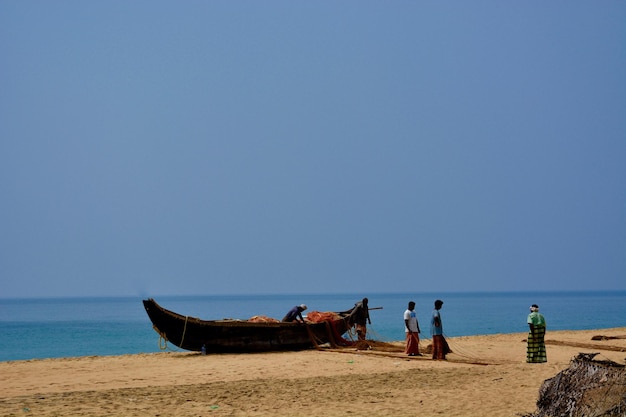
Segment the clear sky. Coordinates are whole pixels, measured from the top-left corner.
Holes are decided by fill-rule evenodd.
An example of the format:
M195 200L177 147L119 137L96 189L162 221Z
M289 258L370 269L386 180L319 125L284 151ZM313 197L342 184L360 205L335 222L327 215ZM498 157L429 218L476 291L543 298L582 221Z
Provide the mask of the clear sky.
M337 293L626 289L626 3L622 1L503 2L499 1L96 1L4 1L0 2L0 297L305 293Z

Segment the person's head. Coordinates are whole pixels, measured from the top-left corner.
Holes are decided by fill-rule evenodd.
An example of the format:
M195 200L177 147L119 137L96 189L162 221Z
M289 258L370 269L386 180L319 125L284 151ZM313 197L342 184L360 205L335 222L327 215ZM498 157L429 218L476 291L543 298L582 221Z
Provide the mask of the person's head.
M414 309L416 304L415 303L414 301L410 301L408 304L408 308L409 310L413 310Z
M302 305L298 306L299 310L302 311L306 310L307 308L308 307L304 304L300 304Z
M434 303L435 309L439 310L442 306L443 305L443 301L441 300L436 300Z
M368 302L368 298L363 298L362 303L363 305L367 306Z
M531 304L530 311L533 312L538 312L539 310L539 306L537 304L533 304L532 306Z

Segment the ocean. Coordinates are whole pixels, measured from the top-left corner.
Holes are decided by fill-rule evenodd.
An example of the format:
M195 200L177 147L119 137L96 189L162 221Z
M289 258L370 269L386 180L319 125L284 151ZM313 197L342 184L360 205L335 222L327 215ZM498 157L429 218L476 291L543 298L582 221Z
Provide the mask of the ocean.
M435 298L445 301L441 312L445 335L450 337L473 335L527 332L526 318L530 304L536 303L547 320L548 330L577 330L626 327L626 291L600 292L546 292L448 293L336 295L327 294L214 296L154 297L163 307L181 314L207 319L237 318L246 319L258 314L280 319L292 306L303 303L309 306L308 311L339 311L349 309L364 296L368 296L370 308L383 307L370 312L372 323L368 330L368 338L383 341L396 341L404 339L403 313L409 300L415 301L419 323L424 337L430 338L430 316ZM5 361L84 356L147 353L160 351L159 338L143 308L142 297L114 298L0 299L0 361ZM168 350L179 351L175 346L168 344Z

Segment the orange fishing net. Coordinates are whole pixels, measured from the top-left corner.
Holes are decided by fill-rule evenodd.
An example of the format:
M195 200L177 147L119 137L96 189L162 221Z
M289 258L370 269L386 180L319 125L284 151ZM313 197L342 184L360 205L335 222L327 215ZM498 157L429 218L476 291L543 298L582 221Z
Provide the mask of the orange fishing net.
M313 323L322 323L326 322L327 329L331 338L331 343L342 346L350 346L354 345L354 342L344 339L337 329L336 322L342 319L340 315L334 312L326 312L312 311L306 314L306 321ZM279 323L280 320L265 316L254 316L248 319L248 322L263 323Z
M334 340L335 344L343 346L351 346L354 342L344 339L337 329L336 322L342 318L339 314L332 312L326 312L312 311L307 314L307 320L311 322L317 323L326 322L332 337Z
M249 319L248 318L248 322L253 322L272 323L276 323L281 322L278 320L270 317L264 316L254 316Z
M307 320L316 323L327 321L331 321L338 320L341 318L337 313L331 312L327 312L311 311L306 316Z

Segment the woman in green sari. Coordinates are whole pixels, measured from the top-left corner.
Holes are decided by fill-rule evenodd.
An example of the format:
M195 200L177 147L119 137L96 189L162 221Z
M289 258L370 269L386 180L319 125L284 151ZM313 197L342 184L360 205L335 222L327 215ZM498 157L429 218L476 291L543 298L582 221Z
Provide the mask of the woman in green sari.
M543 315L539 313L539 309L538 305L534 304L530 307L530 314L528 315L527 322L529 325L529 332L527 340L527 363L540 363L547 362L547 358L545 344L546 321Z

